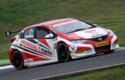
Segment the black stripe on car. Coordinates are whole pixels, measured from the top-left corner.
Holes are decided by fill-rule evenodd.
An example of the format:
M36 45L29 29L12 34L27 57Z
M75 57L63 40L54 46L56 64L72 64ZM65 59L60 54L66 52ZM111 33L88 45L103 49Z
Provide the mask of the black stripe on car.
M35 44L38 44L40 46L44 48L48 49L50 49L45 46L41 44L39 44L40 43L32 39L25 39Z
M49 58L43 55L32 51L27 49L20 46L15 45L11 45L17 47L25 51L35 55L40 56L45 58Z

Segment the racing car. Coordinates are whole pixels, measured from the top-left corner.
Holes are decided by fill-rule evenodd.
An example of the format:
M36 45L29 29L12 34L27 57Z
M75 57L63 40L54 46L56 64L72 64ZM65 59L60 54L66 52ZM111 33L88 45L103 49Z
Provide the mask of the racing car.
M23 69L29 66L35 65L39 65L44 64L56 62L66 62L73 59L81 58L87 56L93 55L101 53L110 53L115 50L119 48L118 42L118 38L117 37L110 29L106 29L90 23L72 18L66 18L62 19L53 20L45 22L44 22L29 26L21 30L19 30L19 32L17 35L11 38L12 45L11 46L9 50L9 58L12 65L18 70ZM9 31L5 33L8 37L13 32ZM14 31L17 32L18 32L18 31Z

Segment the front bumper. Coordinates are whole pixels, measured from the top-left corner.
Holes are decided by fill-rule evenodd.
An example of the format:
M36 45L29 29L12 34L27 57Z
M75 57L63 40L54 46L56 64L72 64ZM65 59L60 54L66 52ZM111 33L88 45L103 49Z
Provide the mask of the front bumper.
M115 50L119 48L118 41L118 37L117 39L116 35L112 36L109 36L106 40L99 42L94 42L88 41L87 43L83 44L72 44L69 48L71 57L73 58L71 59L74 59L87 56L96 54L110 51ZM102 43L105 45L101 45L100 47L98 46L97 48L96 44L99 44ZM108 42L110 43L105 43Z

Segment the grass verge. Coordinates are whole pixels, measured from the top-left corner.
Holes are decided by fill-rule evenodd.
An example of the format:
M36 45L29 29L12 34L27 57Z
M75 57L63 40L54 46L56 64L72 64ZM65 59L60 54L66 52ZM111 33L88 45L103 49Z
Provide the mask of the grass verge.
M125 71L125 66L123 67L118 67L113 69L100 71L97 71L83 75L78 76L65 79L59 79L62 80L125 80L125 75L124 77Z
M11 65L10 63L5 63L7 64L0 64L0 67L4 66Z
M10 0L0 0L0 59L7 59L8 57L8 51L10 44L9 40L13 35L9 37L5 37L5 31L22 29L27 26L41 22L56 19L64 18L69 17L76 18L87 21L93 23L95 23L102 27L111 29L115 32L119 39L119 42L120 46L125 46L125 37L124 39L125 31L124 33L125 27L125 9L124 4L125 6L125 0L114 0L116 1L110 0L106 0L108 1L102 0L78 0L80 1L74 0Z

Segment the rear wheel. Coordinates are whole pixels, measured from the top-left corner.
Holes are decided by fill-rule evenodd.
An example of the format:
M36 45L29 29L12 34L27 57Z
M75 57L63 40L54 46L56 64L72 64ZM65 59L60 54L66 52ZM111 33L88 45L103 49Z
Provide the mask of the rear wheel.
M22 56L19 51L14 51L12 54L12 62L16 69L19 70L23 69L24 68L24 64Z
M58 46L57 53L58 51L58 58L59 62L66 62L70 60L71 58L69 53L69 49L67 47L64 43L60 43Z

